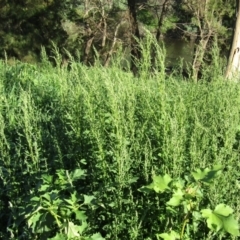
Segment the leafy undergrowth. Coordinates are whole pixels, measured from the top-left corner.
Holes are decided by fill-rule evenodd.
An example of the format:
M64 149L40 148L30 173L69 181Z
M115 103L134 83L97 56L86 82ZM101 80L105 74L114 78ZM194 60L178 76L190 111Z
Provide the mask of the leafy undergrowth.
M44 58L42 63L36 66L19 63L10 66L3 62L0 63L0 219L0 239L119 239L123 240L136 239L156 239L165 236L165 239L178 239L181 235L185 239L237 239L238 232L237 223L240 217L239 182L240 174L239 148L240 134L240 86L234 83L230 83L213 76L212 82L202 81L197 84L171 76L167 76L161 71L151 75L147 73L147 66L144 65L139 77L133 77L131 73L120 71L117 63L109 68L95 67L89 68L73 61L68 68L54 67ZM167 179L166 191L156 190L162 193L138 191L149 184L152 180ZM221 174L206 187L202 182L206 173L216 165L222 165ZM226 221L232 221L234 228L227 227ZM191 184L189 176L193 177L195 185ZM170 177L179 181L170 181ZM194 203L195 209L189 202Z

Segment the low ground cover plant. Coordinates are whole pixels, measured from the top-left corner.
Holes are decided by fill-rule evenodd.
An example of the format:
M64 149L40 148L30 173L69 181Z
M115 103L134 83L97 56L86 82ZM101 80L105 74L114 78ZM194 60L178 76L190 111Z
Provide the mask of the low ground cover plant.
M168 218L165 229L169 229L168 233L160 233L156 235L158 239L172 240L177 239L202 239L202 228L203 220L206 219L207 225L210 230L208 236L212 236L217 235L221 237L224 233L228 233L234 236L239 236L239 228L238 223L234 218L233 209L227 205L221 203L216 206L214 210L207 208L202 208L211 205L206 197L207 193L207 189L203 186L209 186L213 181L221 172L221 166L216 166L211 169L207 168L203 169L197 169L196 171L192 172L190 176L185 176L184 178L172 179L169 174L165 174L164 176L158 175L153 176L153 182L145 187L138 189L142 192L146 192L150 189L155 191L157 193L161 193L168 192L172 194L171 198L166 203L166 209L168 212ZM175 222L174 226L171 222Z

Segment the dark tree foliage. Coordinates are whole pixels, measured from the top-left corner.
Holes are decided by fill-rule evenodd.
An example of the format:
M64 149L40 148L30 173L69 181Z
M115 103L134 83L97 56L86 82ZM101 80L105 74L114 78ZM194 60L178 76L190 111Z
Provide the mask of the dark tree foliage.
M0 56L4 58L4 50L8 56L20 59L27 58L31 58L28 60L33 60L34 56L38 55L42 46L50 49L51 45L51 41L53 41L59 46L63 45L66 35L61 26L61 20L65 13L66 6L64 1L51 0L47 1L41 0L36 1L30 0L28 1L6 1L2 2L0 12L0 37L1 41L0 52Z

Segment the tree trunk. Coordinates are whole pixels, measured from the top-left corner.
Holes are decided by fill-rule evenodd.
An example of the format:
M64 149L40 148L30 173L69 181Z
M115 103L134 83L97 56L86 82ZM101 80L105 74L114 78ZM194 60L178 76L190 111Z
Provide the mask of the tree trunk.
M195 54L192 66L192 71L193 75L192 76L194 81L197 82L199 73L200 71L201 66L203 62L205 53L206 53L207 48L211 35L212 37L212 33L213 32L209 31L207 36L204 36L202 33L201 39L197 47L196 46Z
M161 30L163 23L164 17L166 13L167 6L168 0L165 0L163 3L161 13L159 17L158 18L158 23L156 36L156 40L159 41L160 39L161 34Z
M124 22L125 21L121 21L116 27L115 29L114 36L112 43L111 48L107 55L104 65L106 67L108 67L113 53L114 51L115 46L117 41L117 37L119 29L119 28Z
M136 75L138 71L136 63L136 60L139 60L141 56L140 55L140 50L138 47L138 40L140 39L140 35L138 26L136 10L136 0L128 0L128 6L130 23L131 31L131 69L134 74L135 75Z
M239 79L240 73L240 0L236 0L237 17L235 25L235 28L233 40L229 57L228 62L227 70L226 71L226 78L232 80L237 80L238 77Z

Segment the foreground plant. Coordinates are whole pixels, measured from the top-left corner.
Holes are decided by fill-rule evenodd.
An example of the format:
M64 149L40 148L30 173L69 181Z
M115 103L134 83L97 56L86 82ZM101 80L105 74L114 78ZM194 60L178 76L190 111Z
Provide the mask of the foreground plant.
M198 169L189 176L186 176L185 179L172 179L169 174L153 176L153 181L150 185L140 188L140 191L148 193L149 189L153 190L157 193L171 193L172 197L166 203L166 208L172 221L178 219L178 224L170 228L168 232L157 234L157 239L173 240L178 239L192 239L192 234L197 232L200 226L200 224L206 221L207 225L211 232L216 234L221 233L223 234L227 232L233 236L239 236L239 228L237 220L234 219L233 213L233 209L227 205L223 204L218 204L214 210L208 208L204 208L204 206L209 205L209 200L206 204L206 186L209 186L212 182L221 172L222 166L215 166L211 169L207 168L205 169Z
M91 196L80 194L76 191L76 181L85 177L84 171L80 169L76 169L75 171L71 172L63 170L58 170L56 176L47 175L41 176L41 181L38 188L38 193L35 193L29 196L26 206L20 206L20 218L26 220L29 229L35 237L37 236L41 239L64 240L72 239L91 240L104 240L99 233L89 236L84 233L88 226L86 212L88 206L93 205L94 196Z

